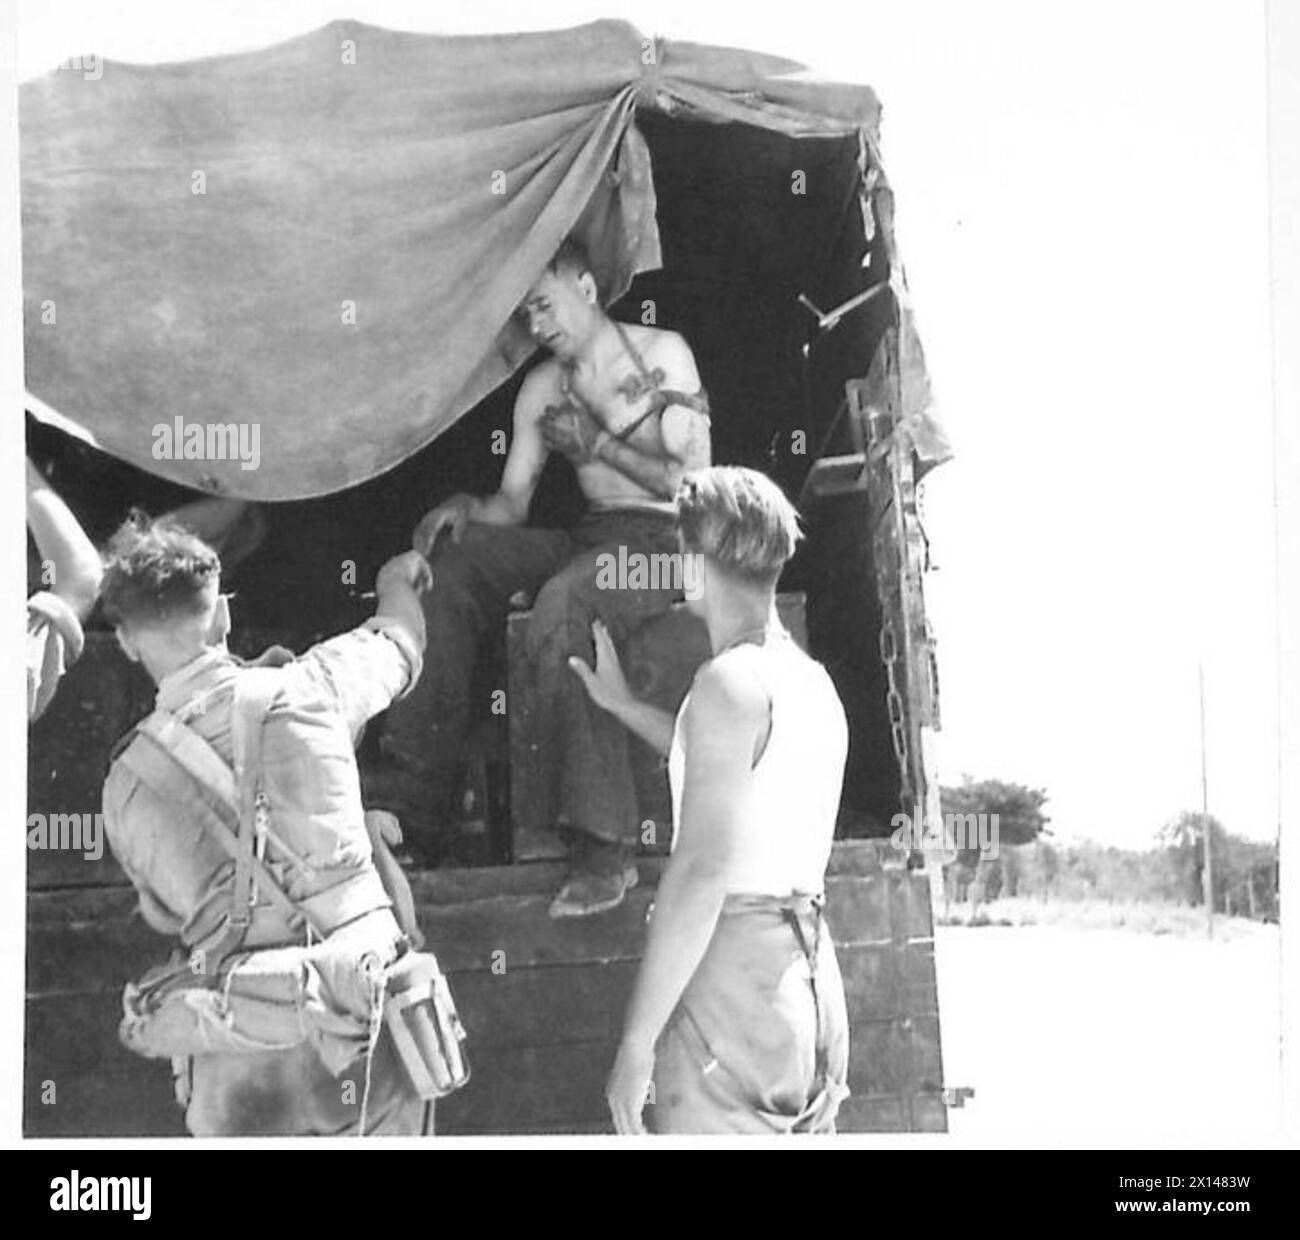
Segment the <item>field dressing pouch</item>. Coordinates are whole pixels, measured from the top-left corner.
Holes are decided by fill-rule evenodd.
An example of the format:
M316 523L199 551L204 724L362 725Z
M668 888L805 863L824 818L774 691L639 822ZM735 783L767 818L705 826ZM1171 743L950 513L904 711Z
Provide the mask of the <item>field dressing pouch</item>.
M385 1020L415 1092L426 1100L443 1096L468 1081L463 1029L435 957L410 949L395 928L391 906L410 910L409 889L395 901L384 888L380 872L406 880L394 862L386 867L365 866L295 903L265 859L268 839L294 863L302 864L290 841L278 836L262 786L262 728L279 686L271 670L244 669L236 682L232 713L233 772L211 745L175 715L160 709L144 721L118 760L156 794L194 816L234 861L229 902L219 920L124 990L120 1039L127 1048L146 1057L173 1058L199 1054L265 1053L310 1044L334 1077L363 1055L369 1060ZM270 919L306 942L288 945L247 946L251 928ZM387 850L384 841L371 832L372 848Z

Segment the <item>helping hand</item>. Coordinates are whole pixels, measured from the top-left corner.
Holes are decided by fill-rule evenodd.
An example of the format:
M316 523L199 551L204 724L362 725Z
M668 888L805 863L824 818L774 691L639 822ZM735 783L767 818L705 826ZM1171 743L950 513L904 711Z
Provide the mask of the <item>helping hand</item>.
M595 670L580 658L573 656L568 659L569 665L578 676L595 704L605 710L616 714L619 707L636 700L628 684L612 639L604 623L597 619L591 625L595 651Z
M380 595L395 588L409 589L418 595L430 590L433 584L432 571L425 557L417 549L395 555L381 567L376 577L376 593Z
M444 529L449 529L452 541L457 543L461 541L473 502L473 497L458 493L431 510L419 523L412 535L412 547L426 558L431 555L439 537Z

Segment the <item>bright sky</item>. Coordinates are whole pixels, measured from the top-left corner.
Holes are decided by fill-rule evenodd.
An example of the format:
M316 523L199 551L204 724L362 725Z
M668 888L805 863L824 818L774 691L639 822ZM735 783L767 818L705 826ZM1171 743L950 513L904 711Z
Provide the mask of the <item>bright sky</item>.
M899 236L939 397L960 456L927 483L927 520L939 569L928 585L943 688L942 778L1001 776L1046 787L1057 832L1140 846L1177 810L1200 807L1196 662L1205 661L1210 807L1235 833L1271 838L1278 820L1263 6L1256 3L1097 2L1072 15L1042 3L958 4L804 0L788 5L550 0L540 18L534 3L406 4L384 0L159 3L94 0L19 0L18 71L25 80L81 52L137 61L168 60L262 46L345 16L402 29L465 33L561 27L604 16L625 16L648 33L787 53L828 76L872 83L884 101L884 157L897 193Z

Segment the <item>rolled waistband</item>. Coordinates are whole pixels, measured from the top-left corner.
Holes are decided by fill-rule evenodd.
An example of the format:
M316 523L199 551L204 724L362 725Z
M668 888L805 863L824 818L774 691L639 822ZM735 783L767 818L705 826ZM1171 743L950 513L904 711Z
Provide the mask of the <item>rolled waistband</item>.
M822 910L824 906L824 893L793 893L783 896L759 893L730 893L725 897L721 912L723 916L734 916L749 913L781 913L788 910L797 913L809 913Z

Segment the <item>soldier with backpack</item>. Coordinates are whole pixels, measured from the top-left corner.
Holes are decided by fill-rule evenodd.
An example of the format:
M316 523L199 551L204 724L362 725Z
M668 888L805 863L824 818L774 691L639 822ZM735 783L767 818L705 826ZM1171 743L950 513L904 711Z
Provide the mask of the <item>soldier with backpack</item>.
M118 745L104 789L105 827L113 852L138 891L142 915L152 928L179 940L171 959L126 987L120 1037L137 1054L171 1058L178 1099L194 1136L416 1134L428 1130L432 1099L462 1083L466 1075L454 1007L433 957L420 951L409 891L377 825L363 813L353 745L367 721L413 687L420 674L425 635L420 593L431 585L427 561L413 550L386 562L376 578L377 614L356 629L320 643L298 658L279 647L248 665L226 650L230 621L216 552L183 527L137 514L116 533L106 558L101 602L127 657L142 664L158 687L155 710Z

